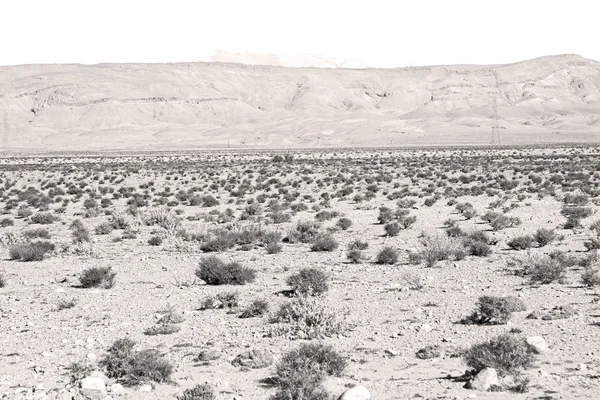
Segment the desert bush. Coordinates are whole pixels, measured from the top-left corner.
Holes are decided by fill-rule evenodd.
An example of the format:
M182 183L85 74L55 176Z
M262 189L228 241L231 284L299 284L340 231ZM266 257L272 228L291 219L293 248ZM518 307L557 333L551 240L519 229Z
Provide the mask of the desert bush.
M162 324L157 324L145 330L143 333L148 336L169 335L180 331L182 329L178 325L170 324L164 324L160 323Z
M587 251L597 250L600 249L600 239L598 238L592 238L589 240L584 242L584 246L585 246Z
M596 286L600 285L600 269L596 266L590 266L585 267L583 272L581 276L582 283L587 286Z
M77 244L80 243L89 242L91 239L89 230L85 227L81 220L77 219L71 224L70 228L71 230L73 243Z
M420 349L416 352L416 356L417 358L426 360L429 359L437 358L441 357L442 353L442 351L439 345L429 345L425 347Z
M317 237L321 235L320 228L320 224L315 221L299 221L295 226L288 234L287 239L290 243L310 243L314 241Z
M349 244L348 247L349 250L365 250L367 249L369 245L368 242L366 242L358 240L355 240Z
M6 287L7 283L7 281L3 274L0 274L0 288L2 288Z
M508 228L517 226L521 224L521 220L517 217L509 217L505 215L500 215L494 219L490 223L492 229L496 231Z
M340 218L337 222L336 224L340 229L345 230L349 229L352 225L352 221L350 219L346 218Z
M209 285L219 285L223 284L242 285L253 282L256 278L256 271L251 268L242 266L242 265L236 262L225 263L215 256L210 256L201 260L199 267L196 271L196 276L204 281Z
M38 238L43 239L48 239L52 238L48 230L43 228L38 228L36 229L31 229L27 230L22 233L23 237L30 239Z
M364 257L362 251L357 249L352 249L347 252L347 257L352 263L357 264L361 263L363 261Z
M104 222L96 226L94 230L97 235L106 235L110 234L113 230L113 225L108 222Z
M217 398L214 391L210 385L206 384L197 385L192 388L186 389L181 395L177 397L177 400L216 400Z
M155 382L159 383L168 382L173 371L173 366L158 353L154 350L143 350L139 351L134 349L136 343L132 339L125 338L115 341L108 350L106 356L100 360L100 365L105 368L107 376L128 386L133 386L149 382Z
M276 313L271 317L271 323L279 324L273 332L275 334L289 334L292 338L309 339L317 339L334 336L343 332L345 328L340 313L330 308L321 298L306 296L301 296L291 301L280 306Z
M240 318L250 318L265 315L268 311L269 307L269 303L265 300L260 299L256 299L245 308L240 314Z
M553 242L556 237L554 230L542 228L540 228L534 233L533 237L535 241L538 245L539 247L543 247Z
M586 218L592 215L592 209L588 207L576 206L566 206L561 209L561 214L568 218L579 220Z
M160 246L163 242L163 241L162 237L155 235L148 240L148 244L152 246Z
M473 371L474 375L485 368L493 368L502 376L508 374L514 373L532 366L535 359L534 355L522 337L517 336L510 334L504 334L487 341L473 346L466 350L463 356L466 363Z
M522 300L512 296L505 297L489 296L481 296L478 301L476 308L472 314L462 320L463 323L470 324L506 324L510 318L513 312L524 311L526 307Z
M597 220L590 224L589 229L593 231L596 235L600 235L600 220Z
M338 248L338 242L330 235L324 235L317 237L311 246L311 251L320 252L326 251L329 252L333 251Z
M230 309L238 307L239 303L239 293L236 291L226 292L220 293L214 296L209 296L203 299L200 306L200 310L219 309L228 308Z
M399 257L398 252L395 248L388 246L379 251L376 257L376 262L379 264L387 264L392 265L398 262Z
M234 247L237 242L237 236L235 233L224 230L217 230L214 232L210 232L208 239L202 243L200 247L202 251L207 252L221 252L225 251Z
M315 268L305 268L287 278L286 283L292 287L292 291L297 295L307 295L312 296L324 294L328 289L328 278L327 274L320 270Z
M278 390L271 400L293 400L297 399L310 400L329 400L332 396L323 388L323 382L327 376L341 376L347 364L343 357L328 344L302 344L298 349L292 350L285 354L277 365L274 381Z
M569 265L569 261L560 255L552 256L545 255L537 257L535 256L530 256L520 259L514 260L512 263L516 264L520 269L516 272L521 276L528 276L532 284L549 284L555 282L560 282L564 281L567 267Z
M420 251L420 259L424 261L428 267L432 267L439 261L452 259L457 260L462 260L467 254L463 240L460 238L453 238L439 235L439 236L424 237L422 241L423 245Z
M12 219L8 218L2 218L4 219L0 220L0 227L5 228L5 227L14 226L14 222Z
M283 248L282 245L276 242L268 242L264 245L265 251L266 249L267 254L276 254L281 252Z
M401 229L399 224L396 222L391 222L386 224L384 228L387 236L389 236L393 237L398 235Z
M516 250L525 250L531 248L533 244L535 241L534 237L530 235L523 235L514 238L507 242L507 244L511 249Z
M112 272L112 267L91 267L82 271L79 277L81 288L88 288L101 287L107 289L112 288L116 281L116 273Z
M453 225L446 229L446 234L450 237L460 237L465 235L465 233L459 226L455 225Z
M50 213L38 213L33 215L32 215L30 219L30 223L35 224L51 224L58 220L59 218Z
M47 253L54 251L55 245L50 242L46 241L31 241L33 242L20 243L13 245L9 249L9 258L12 260L18 260L27 262L32 261L42 261Z

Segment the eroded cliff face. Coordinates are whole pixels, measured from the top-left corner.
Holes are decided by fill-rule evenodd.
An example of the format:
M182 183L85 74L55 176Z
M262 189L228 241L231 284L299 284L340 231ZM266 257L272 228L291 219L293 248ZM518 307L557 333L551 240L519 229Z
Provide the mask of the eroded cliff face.
M596 141L600 134L600 63L573 55L542 58L508 65L486 66L444 66L413 68L359 70L269 67L213 63L151 64L52 65L17 66L0 68L0 150L76 150L142 148L147 149L224 147L402 146L406 145L491 144L495 117L493 103L497 105L499 141L503 144L580 141Z

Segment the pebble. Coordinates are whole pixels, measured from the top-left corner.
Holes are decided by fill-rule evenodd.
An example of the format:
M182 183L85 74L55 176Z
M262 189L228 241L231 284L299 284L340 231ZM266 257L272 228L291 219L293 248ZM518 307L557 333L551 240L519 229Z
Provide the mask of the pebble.
M103 379L98 377L87 377L82 379L80 383L81 393L85 398L92 400L98 400L106 398L106 387Z
M498 385L498 378L497 371L492 368L485 368L478 373L468 384L468 388L483 391L487 391L490 387L494 385Z

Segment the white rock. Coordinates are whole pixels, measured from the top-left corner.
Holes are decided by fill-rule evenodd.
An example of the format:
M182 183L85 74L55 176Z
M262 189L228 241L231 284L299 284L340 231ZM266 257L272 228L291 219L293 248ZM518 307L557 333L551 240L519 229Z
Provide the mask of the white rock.
M342 393L338 400L371 400L371 395L369 391L366 387L362 386L356 386L349 389Z
M545 340L543 337L539 336L531 336L526 339L526 342L532 351L537 354L541 354L545 353L547 349L547 345Z
M145 385L140 386L139 391L142 392L151 392L152 390L152 386L148 384L143 384Z
M117 394L123 394L125 391L124 387L120 384L114 384L110 386L110 392Z
M433 328L428 324L423 324L420 328L421 331L426 332L431 332Z
M81 393L85 398L93 400L97 400L104 399L106 395L106 387L103 379L96 377L87 377L82 379L80 383Z
M487 391L490 387L494 385L498 385L498 378L496 370L492 368L485 368L477 374L469 384L469 388L482 391Z

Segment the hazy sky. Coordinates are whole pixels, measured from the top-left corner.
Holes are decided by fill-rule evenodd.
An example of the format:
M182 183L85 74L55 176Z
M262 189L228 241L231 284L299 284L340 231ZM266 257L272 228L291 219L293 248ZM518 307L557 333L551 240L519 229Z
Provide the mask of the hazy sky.
M549 54L576 53L600 61L600 25L598 21L600 6L598 0L394 0L345 1L321 0L163 0L0 0L0 65L36 63L163 62L208 60L216 51L262 53L273 53L289 58L299 54L319 55L339 61L361 59L355 63L378 67L466 63L503 63L523 60Z

